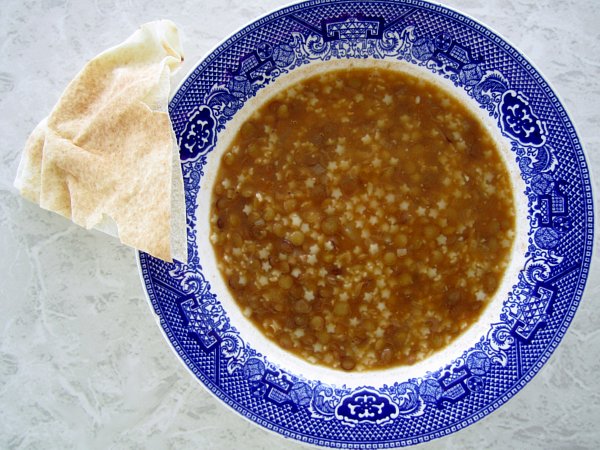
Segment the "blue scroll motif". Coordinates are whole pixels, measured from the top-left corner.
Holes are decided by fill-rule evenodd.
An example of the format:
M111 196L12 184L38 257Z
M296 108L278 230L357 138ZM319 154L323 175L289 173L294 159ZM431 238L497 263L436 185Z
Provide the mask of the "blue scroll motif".
M426 404L420 394L419 386L414 381L407 381L409 382L395 383L392 387L385 386L381 391L388 393L398 406L399 417L416 417L422 415L425 409Z
M348 393L322 383L318 383L313 390L313 395L309 407L312 417L330 420L335 418L335 410L341 399L342 395Z
M188 210L188 238L190 245L190 266L177 266L171 273L185 293L180 302L180 309L190 333L205 352L219 351L230 372L240 371L252 394L276 405L295 411L305 407L313 418L337 420L351 427L388 423L394 420L422 415L426 408L443 408L485 388L487 376L494 365L505 366L508 361L508 351L518 343L529 343L549 315L556 290L553 282L574 268L562 268L562 258L557 252L563 234L570 229L568 202L554 173L556 162L553 149L546 141L546 126L536 115L526 95L512 89L503 74L496 70L483 70L483 59L446 32L418 37L414 26L387 27L384 18L355 15L323 20L319 29L294 16L290 15L305 31L294 31L286 42L262 42L230 69L228 80L212 87L204 96L204 103L191 110L179 141L186 185L186 203ZM531 229L527 263L519 275L519 281L504 303L501 316L475 346L444 368L425 377L378 388L366 386L358 389L339 388L288 374L248 347L234 329L203 277L188 267L200 266L195 244L195 204L206 154L214 148L217 134L249 98L280 75L315 60L324 61L337 58L368 58L402 60L425 67L432 72L449 79L464 90L499 123L501 129L510 140L522 178L526 182Z
M216 131L215 127L216 123L211 108L205 105L200 105L192 110L188 117L188 120L179 140L180 152L180 156L183 161L192 160L208 152L214 147L216 140Z
M472 84L472 88L470 89L470 93L481 105L485 107L496 116L495 105L499 102L501 94L509 88L508 80L498 71L493 70L485 72L476 83ZM465 86L469 86L466 83Z
M546 138L546 131L544 123L540 121L533 112L528 100L524 95L513 90L507 90L503 95L499 106L501 130L516 140L522 145L527 146L539 147L545 144Z
M345 424L353 426L362 423L374 423L380 425L388 423L399 416L399 409L397 405L390 397L370 388L359 388L341 399L335 410L335 416Z

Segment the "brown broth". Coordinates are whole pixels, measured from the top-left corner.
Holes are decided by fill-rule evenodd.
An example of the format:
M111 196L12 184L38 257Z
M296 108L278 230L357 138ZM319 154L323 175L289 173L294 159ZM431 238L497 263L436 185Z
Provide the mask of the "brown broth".
M508 263L515 227L513 199L509 175L491 136L475 116L440 87L403 72L379 69L350 69L319 74L290 87L267 102L246 121L223 156L213 191L211 214L211 239L220 271L241 311L270 339L283 348L311 362L337 369L358 371L413 364L448 345L477 319L498 287Z

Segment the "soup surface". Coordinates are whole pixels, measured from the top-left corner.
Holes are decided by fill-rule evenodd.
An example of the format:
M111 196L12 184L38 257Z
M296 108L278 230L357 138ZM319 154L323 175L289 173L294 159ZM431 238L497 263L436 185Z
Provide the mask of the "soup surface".
M497 289L509 259L515 224L510 177L487 130L470 111L443 89L406 73L382 69L353 69L332 71L304 80L277 94L244 123L222 159L213 190L210 237L222 275L241 310L271 341L309 361L337 369L360 371L415 363L447 345L475 321Z

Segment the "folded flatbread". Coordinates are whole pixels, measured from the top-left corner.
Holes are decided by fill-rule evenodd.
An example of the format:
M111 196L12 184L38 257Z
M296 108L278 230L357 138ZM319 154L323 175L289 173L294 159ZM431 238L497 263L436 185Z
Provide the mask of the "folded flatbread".
M187 261L185 206L182 175L177 145L175 141L168 112L171 73L184 61L177 27L168 20L147 23L121 44L102 53L90 61L67 87L50 115L36 127L27 141L18 170L15 185L24 197L89 229L94 227L119 237L123 243L167 261Z

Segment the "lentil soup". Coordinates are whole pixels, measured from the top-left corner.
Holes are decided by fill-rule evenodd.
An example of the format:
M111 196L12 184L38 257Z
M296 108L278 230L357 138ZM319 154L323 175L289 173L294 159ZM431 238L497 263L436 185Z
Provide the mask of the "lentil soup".
M460 102L438 86L407 73L381 68L356 68L322 73L301 81L270 98L245 122L223 155L213 187L210 217L212 243L220 273L241 310L270 341L310 362L345 371L361 371L414 364L448 345L478 319L499 285L509 261L515 233L515 216L510 178L495 143L481 122Z

